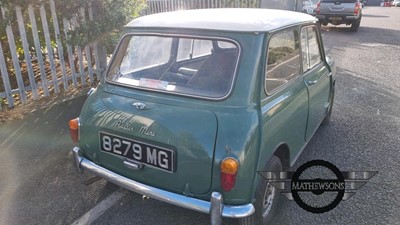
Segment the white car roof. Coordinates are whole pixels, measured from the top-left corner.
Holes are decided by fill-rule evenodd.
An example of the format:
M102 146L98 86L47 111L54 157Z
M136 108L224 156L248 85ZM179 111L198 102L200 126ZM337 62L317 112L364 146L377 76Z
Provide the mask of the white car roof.
M241 8L219 8L217 9L206 9L188 10L169 12L149 15L137 18L128 23L125 27L128 28L180 28L214 30L248 32L267 32L291 25L303 23L312 23L316 21L315 17L302 13L282 10L264 9L259 9L249 8L245 9Z

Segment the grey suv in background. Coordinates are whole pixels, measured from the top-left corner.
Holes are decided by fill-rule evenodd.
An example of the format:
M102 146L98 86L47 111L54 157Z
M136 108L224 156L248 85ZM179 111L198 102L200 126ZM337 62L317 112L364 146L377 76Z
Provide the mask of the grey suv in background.
M360 0L320 0L315 11L316 11L316 16L319 20L321 24L325 26L329 23L334 25L338 25L342 24L351 25L351 31L357 31L360 25L361 20L362 16L362 5Z

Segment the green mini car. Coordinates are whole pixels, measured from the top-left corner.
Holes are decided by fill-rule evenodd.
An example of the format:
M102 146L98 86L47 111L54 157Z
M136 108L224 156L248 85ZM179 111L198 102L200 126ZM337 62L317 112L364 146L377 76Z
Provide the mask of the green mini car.
M79 172L87 171L134 192L181 207L210 214L211 224L221 224L223 217L238 218L242 224L265 224L273 214L279 194L275 188L259 175L256 171L285 171L293 164L320 125L329 123L334 97L333 61L325 56L321 35L314 17L301 13L286 11L262 9L203 9L163 13L140 17L127 24L124 33L109 65L107 72L96 89L90 92L79 117L70 121L71 136L77 146L73 148L74 163Z

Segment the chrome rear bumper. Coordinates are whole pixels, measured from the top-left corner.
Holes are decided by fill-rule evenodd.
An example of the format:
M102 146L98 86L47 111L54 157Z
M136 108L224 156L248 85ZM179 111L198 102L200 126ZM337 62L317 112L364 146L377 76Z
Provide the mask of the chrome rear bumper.
M222 217L237 218L241 218L249 216L254 213L254 207L251 203L237 206L225 205L223 203L222 193L216 192L212 193L210 202L170 192L146 185L127 178L113 172L104 168L81 156L80 150L78 147L74 147L72 151L73 152L74 164L79 173L83 173L84 169L115 184L129 190L146 196L155 199L171 204L204 213L210 214L212 225L220 225L222 221Z

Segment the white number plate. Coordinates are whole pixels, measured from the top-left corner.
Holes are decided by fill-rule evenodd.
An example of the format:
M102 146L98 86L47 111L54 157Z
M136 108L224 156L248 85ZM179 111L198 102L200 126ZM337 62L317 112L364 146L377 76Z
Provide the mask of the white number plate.
M330 20L342 20L342 17L330 17Z
M99 133L100 139L100 147L101 151L102 151L122 156L135 161L139 162L170 172L174 172L174 151L172 150L159 147L147 144L133 140L109 134L101 132Z

